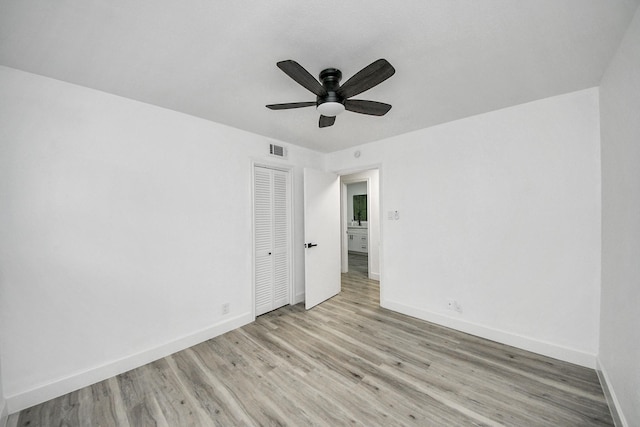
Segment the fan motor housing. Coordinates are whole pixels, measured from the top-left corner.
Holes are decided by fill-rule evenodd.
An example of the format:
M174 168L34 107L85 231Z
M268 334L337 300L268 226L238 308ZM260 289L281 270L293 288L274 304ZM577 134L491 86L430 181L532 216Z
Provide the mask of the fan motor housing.
M328 68L320 72L319 79L322 83L323 87L327 90L327 95L317 97L317 106L318 106L326 102L335 102L343 104L345 100L336 93L339 88L339 83L342 77L342 74L340 70L335 68Z

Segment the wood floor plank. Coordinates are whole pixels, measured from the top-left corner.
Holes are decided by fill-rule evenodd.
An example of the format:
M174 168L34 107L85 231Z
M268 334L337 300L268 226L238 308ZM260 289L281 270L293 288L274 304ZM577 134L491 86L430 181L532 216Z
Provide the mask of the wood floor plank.
M270 399L264 399L264 395L270 395L270 390L275 388L265 376L267 371L263 370L258 364L249 366L245 369L239 369L226 356L222 356L214 351L214 347L208 342L192 348L195 355L223 387L227 389L237 405L241 407L252 422L248 425L257 425L261 424L272 425L282 424L284 420L289 420L287 408L282 409Z
M120 390L124 407L128 422L132 426L138 426L142 425L159 426L167 425L162 413L159 409L152 394L151 389L145 378L145 371L141 368L127 372L117 376L118 385Z
M171 356L177 368L177 374L181 381L189 385L186 389L199 404L202 409L208 414L211 424L218 426L242 425L242 420L237 418L235 414L228 402L228 395L222 387L217 387L208 380L206 373L196 361L191 348Z
M379 304L379 283L367 279L366 255L349 256L355 267L343 276L342 293L308 311L301 305L284 307L259 317L255 322L160 360L10 416L9 426L218 426L342 426L612 426L613 422L595 371L469 335L381 308Z
M203 412L197 401L191 397L185 387L176 374L177 368L172 358L164 358L142 367L148 379L148 383L153 395L159 406L167 423L172 426L199 426L204 425L208 418ZM187 387L191 386L187 382Z
M80 418L87 425L98 427L113 426L129 426L125 406L123 402L118 382L116 377L111 378L80 390L86 392L86 397L82 400L87 404L81 404ZM82 407L86 405L86 410Z

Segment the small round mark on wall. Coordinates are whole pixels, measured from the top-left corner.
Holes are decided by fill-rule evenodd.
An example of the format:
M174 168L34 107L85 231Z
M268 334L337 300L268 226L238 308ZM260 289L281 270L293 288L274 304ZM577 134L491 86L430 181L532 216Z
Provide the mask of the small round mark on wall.
M354 156L355 158L359 158L361 154L362 153L358 150L354 152Z

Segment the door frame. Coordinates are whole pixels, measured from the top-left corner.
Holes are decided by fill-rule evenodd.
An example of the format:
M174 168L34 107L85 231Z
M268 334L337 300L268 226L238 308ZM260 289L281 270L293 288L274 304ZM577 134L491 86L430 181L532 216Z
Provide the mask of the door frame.
M251 240L250 244L251 252L251 316L254 322L256 318L256 304L255 257L255 170L258 167L280 171L287 173L288 185L288 204L287 208L288 216L287 227L289 231L289 237L288 241L289 249L288 257L289 267L289 305L295 304L295 285L294 280L295 276L294 255L295 230L293 226L294 204L293 197L295 193L294 191L293 166L285 165L257 160L251 160L251 180L250 184L251 192Z
M371 192L371 187L370 178L354 178L343 181L342 177L346 175L340 175L341 183L341 230L342 247L341 260L341 273L348 273L348 239L346 238L348 231L348 227L347 222L350 220L347 218L348 202L347 185L352 184L366 182L367 192L367 212L371 212L371 197L369 196ZM367 239L368 253L371 240L371 231L370 227L367 227ZM372 258L368 256L368 275L369 277L372 265ZM370 223L369 219L367 222Z
M384 248L384 234L383 197L383 167L381 163L377 163L332 171L341 177L354 174L374 170L378 170L378 194L379 242L378 255L379 275L380 303L383 307L384 295L384 258L383 254ZM345 248L345 243L348 245L346 238L346 221L343 220L341 227L344 227L342 234L345 241L342 246L342 257L348 256L348 246L347 247L347 252L344 252ZM371 240L371 231L368 227L367 231L368 235L369 249ZM346 203L344 209L341 205L341 217L346 213ZM367 198L368 209L370 212L371 197ZM369 276L371 273L371 257L368 264ZM370 183L368 178L367 191L370 194ZM366 179L359 179L353 182L361 182ZM344 200L341 196L341 204ZM341 270L342 266L343 258L341 261Z

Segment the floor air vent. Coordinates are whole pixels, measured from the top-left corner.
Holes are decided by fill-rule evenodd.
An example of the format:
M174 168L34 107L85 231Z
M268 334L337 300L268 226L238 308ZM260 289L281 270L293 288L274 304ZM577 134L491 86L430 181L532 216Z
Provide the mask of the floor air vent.
M285 147L273 144L270 144L270 154L277 157L286 158L287 156L287 151Z

